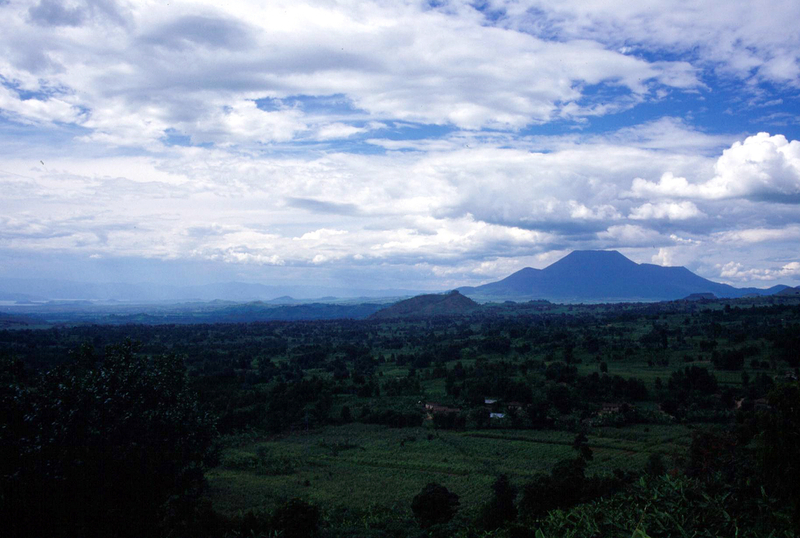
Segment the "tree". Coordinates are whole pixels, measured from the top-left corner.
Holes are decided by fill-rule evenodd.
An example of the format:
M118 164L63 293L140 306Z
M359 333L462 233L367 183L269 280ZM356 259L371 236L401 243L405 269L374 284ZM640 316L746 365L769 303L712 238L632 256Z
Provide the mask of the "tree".
M580 458L587 462L593 460L593 453L591 449L588 444L588 439L584 432L579 432L576 436L573 442L573 449L578 452Z
M172 355L152 358L137 355L138 345L130 340L107 349L105 359L97 364L93 351L84 347L69 364L44 373L29 386L6 387L1 405L5 409L0 426L0 489L3 493L0 511L6 536L25 535L54 536L155 536L177 520L191 520L203 481L203 469L215 431L212 419L201 411L189 389L182 359Z
M652 477L657 477L663 475L666 471L666 467L664 463L662 455L658 453L652 453L648 458L644 469L646 474Z
M529 482L524 485L519 507L522 516L530 522L544 515L549 511L558 508L566 508L574 505L581 501L584 495L586 479L585 473L586 463L583 458L579 457L574 459L563 459L556 463L549 475L538 473Z
M760 436L761 446L759 451L760 463L765 481L771 493L776 493L792 505L795 528L800 531L800 382L778 385L768 396L770 409L761 415L762 429Z
M523 486L522 493L522 497L519 504L519 509L522 517L530 522L545 514L550 510L556 507L553 496L551 495L552 485L552 480L550 476L543 473L537 473L532 479Z
M518 492L517 488L511 483L507 475L501 474L496 480L492 486L493 494L492 498L481 508L481 512L479 518L479 523L481 527L488 531L496 530L508 522L513 521L517 516L517 509L514 503Z
M276 509L272 516L272 527L276 530L282 532L281 536L288 538L311 538L317 534L321 518L320 509L300 499L295 498L288 501Z
M450 521L454 516L458 509L460 504L458 495L449 491L446 487L436 483L428 483L414 498L411 506L414 516L421 528L426 529L434 525L446 523Z

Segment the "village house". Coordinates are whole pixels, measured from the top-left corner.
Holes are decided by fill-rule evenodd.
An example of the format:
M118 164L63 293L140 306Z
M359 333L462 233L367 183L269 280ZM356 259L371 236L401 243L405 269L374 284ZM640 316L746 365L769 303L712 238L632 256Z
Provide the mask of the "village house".
M434 415L445 414L456 414L461 412L461 408L455 408L444 406L438 403L434 402L425 402L424 407L427 412L427 419L432 421Z
M604 402L601 408L598 412L599 415L604 415L608 414L617 413L620 411L622 404L614 403Z

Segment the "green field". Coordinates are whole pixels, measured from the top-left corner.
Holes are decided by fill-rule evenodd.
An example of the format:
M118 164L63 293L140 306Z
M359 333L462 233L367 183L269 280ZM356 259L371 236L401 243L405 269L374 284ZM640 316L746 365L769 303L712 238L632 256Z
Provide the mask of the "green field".
M241 440L223 451L221 465L208 473L209 495L216 508L227 513L268 508L287 498L300 497L327 507L378 505L408 512L411 499L428 482L438 482L460 495L463 509L473 511L486 497L492 483L501 472L507 474L515 484L522 486L536 472L548 472L557 461L576 456L572 446L574 433L550 431L493 430L457 432L419 428L394 429L382 426L351 424L269 438ZM610 473L613 469L640 470L652 452L664 453L667 461L683 454L690 440L691 430L682 425L596 429L588 438L595 457L588 466L588 473ZM257 461L279 462L264 470Z

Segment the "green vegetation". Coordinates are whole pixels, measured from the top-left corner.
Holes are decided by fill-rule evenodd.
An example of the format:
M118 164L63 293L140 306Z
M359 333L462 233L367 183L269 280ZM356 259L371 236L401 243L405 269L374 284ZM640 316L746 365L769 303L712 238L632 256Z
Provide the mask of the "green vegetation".
M1 430L0 509L7 519L16 514L10 536L24 536L35 530L47 535L282 536L638 536L792 536L800 519L800 467L798 367L800 363L800 307L794 298L781 300L696 301L639 305L496 305L453 317L182 325L68 326L0 331Z

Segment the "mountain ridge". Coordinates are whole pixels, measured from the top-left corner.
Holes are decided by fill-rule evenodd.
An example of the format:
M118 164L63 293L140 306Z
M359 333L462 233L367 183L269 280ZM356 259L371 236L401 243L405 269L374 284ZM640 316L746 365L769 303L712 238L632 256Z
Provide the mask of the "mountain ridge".
M766 289L752 288L738 288L706 279L681 266L663 266L634 262L617 251L593 250L574 251L543 269L524 268L498 281L479 286L456 288L465 296L477 299L515 299L519 300L543 299L561 302L606 302L678 300L697 293L712 293L719 298L735 298L747 295L771 295L789 287L781 285Z

